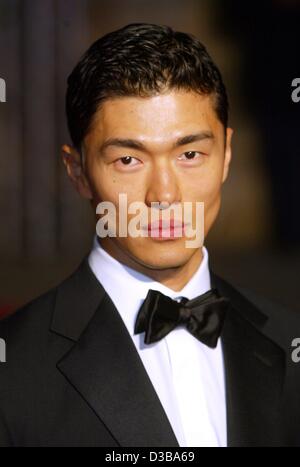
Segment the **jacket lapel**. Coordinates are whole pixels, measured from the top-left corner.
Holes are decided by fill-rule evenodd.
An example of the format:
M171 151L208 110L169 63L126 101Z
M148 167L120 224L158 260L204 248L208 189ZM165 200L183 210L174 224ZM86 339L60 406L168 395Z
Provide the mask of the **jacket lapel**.
M72 348L57 363L58 369L81 395L105 425L117 443L121 446L133 447L138 446L175 447L179 446L171 426L134 345L120 316L110 298L95 277L85 259L79 268L58 290L51 328L52 331L74 342ZM227 411L227 437L229 446L276 446L280 438L279 407L284 379L284 369L285 355L283 350L263 333L263 328L268 318L241 294L226 282L211 271L212 286L217 287L222 294L230 298L231 306L226 318L222 334L225 371Z
M279 409L284 380L285 366L285 354L282 348L261 332L267 320L267 316L260 312L257 308L235 289L222 279L212 273L212 286L217 287L221 294L230 298L231 306L226 318L222 334L222 340L224 356L227 408L227 425L228 443L229 447L256 446L276 446L282 438L280 431L281 425L279 418Z
M85 259L78 271L59 289L52 324L52 331L76 342L70 351L59 360L57 367L81 395L102 421L120 446L163 446L178 447L178 443L167 417L128 332L119 314L110 298L93 274Z

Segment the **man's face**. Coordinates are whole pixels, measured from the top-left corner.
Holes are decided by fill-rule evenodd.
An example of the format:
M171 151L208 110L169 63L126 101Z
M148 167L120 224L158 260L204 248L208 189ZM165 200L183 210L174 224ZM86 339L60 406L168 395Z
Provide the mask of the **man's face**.
M88 189L94 208L102 201L110 201L115 205L118 219L119 193L126 193L128 205L137 201L144 204L150 213L151 202L167 203L169 206L180 205L187 201L192 203L194 216L196 202L204 202L204 232L206 236L215 220L220 207L221 187L227 176L231 155L230 145L232 130L227 128L227 137L225 143L224 128L214 111L212 99L192 92L174 90L148 98L134 97L120 97L106 100L94 117L91 128L83 143L83 151L85 158L85 172ZM144 237L107 237L99 241L108 252L121 252L138 264L151 269L167 269L185 265L195 254L199 254L199 248L187 248L186 243L187 237L159 239L150 235ZM174 145L178 140L190 135L198 135L193 142L185 140L180 142L186 144ZM117 144L106 144L111 139L128 140ZM87 197L87 189L82 190L80 181L76 188ZM128 221L135 215L128 215Z

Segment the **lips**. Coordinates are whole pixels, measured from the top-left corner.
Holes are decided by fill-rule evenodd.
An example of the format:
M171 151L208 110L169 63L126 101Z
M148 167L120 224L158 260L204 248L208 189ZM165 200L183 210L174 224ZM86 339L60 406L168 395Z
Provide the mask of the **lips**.
M157 231L162 231L167 230L165 231L179 229L183 229L185 225L184 222L175 220L173 219L169 219L171 220L161 220L148 224L147 228L148 232Z
M184 233L184 229L188 225L181 221L173 219L169 220L163 220L155 221L143 227L143 230L147 230L149 236L158 240L164 240L171 239L175 240L177 238L183 237Z

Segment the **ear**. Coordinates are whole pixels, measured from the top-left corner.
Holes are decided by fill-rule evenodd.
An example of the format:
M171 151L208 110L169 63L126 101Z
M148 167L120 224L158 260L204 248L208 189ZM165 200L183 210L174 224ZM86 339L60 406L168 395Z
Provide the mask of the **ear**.
M229 168L232 156L231 142L233 133L233 129L231 128L227 128L226 131L226 138L225 155L223 171L222 183L224 183L227 178L229 172Z
M88 199L92 199L93 197L88 180L84 172L82 165L81 155L74 147L64 144L61 149L62 153L62 159L68 175L71 181L75 188L82 197Z

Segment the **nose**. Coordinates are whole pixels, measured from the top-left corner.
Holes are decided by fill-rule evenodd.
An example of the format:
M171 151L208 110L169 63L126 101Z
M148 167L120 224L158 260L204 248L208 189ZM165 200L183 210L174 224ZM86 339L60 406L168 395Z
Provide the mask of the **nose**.
M148 188L146 194L146 202L147 206L151 207L151 203L160 203L162 208L168 207L170 205L181 202L181 196L179 184L176 175L174 171L170 165L166 164L162 165L154 167L153 168L148 184Z

